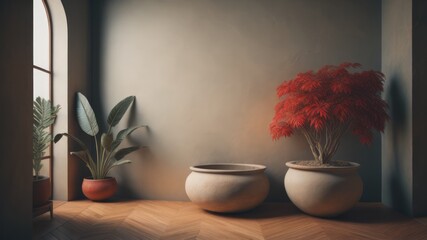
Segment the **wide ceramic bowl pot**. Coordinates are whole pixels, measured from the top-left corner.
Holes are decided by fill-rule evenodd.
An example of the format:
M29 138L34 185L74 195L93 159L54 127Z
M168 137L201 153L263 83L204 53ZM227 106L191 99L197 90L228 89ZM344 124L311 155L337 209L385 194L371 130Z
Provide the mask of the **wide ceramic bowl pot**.
M297 165L294 161L285 163L289 168L285 176L284 183L286 191L291 201L302 211L311 215L323 217L331 217L336 216L349 210L357 203L361 196L363 189L363 184L358 172L359 164L350 162L351 166L335 167L318 167Z
M264 172L266 168L265 166L252 164L237 164L220 163L214 164L199 165L190 167L192 171L186 180L185 187L186 192L190 200L205 210L216 212L236 212L245 211L253 208L263 202L269 191L269 181Z
M111 197L116 193L117 189L117 183L115 178L111 177L106 177L108 178L100 179L85 178L83 179L82 188L83 194L89 199L93 201L102 201L106 200Z

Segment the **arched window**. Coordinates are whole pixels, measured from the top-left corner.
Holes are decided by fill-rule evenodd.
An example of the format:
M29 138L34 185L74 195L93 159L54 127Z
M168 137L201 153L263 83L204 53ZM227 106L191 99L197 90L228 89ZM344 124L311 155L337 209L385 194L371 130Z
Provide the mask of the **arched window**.
M56 105L60 105L61 109L58 114L55 124L55 129L51 128L53 133L58 129L63 132L68 131L68 32L67 19L64 7L61 0L33 0L33 56L33 96L34 100L38 96L49 99ZM68 200L68 162L64 160L68 158L68 144L66 140L61 143L53 145L51 145L43 162L43 167L40 173L41 175L50 176L51 180L52 194L53 199Z
M34 24L33 29L33 100L39 96L43 98L52 100L52 40L51 19L49 9L45 0L33 0L33 20ZM41 171L41 175L53 177L52 167L53 159L52 143L43 159L43 167Z

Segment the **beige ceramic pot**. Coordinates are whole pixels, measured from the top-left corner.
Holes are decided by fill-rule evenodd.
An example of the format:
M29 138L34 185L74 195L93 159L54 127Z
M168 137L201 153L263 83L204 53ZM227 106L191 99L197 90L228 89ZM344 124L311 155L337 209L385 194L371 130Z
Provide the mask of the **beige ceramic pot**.
M186 192L190 200L202 208L210 211L219 212L236 212L245 211L253 208L260 204L266 197L269 191L269 181L264 172L266 168L265 166L252 164L226 164L221 163L215 164L200 165L191 167L192 172L187 178L185 186Z
M361 196L363 189L363 184L358 172L359 164L350 162L352 166L340 167L317 167L296 165L295 161L285 163L289 168L285 176L284 182L286 191L291 201L302 211L311 215L323 217L333 217L345 212L353 207L357 203Z

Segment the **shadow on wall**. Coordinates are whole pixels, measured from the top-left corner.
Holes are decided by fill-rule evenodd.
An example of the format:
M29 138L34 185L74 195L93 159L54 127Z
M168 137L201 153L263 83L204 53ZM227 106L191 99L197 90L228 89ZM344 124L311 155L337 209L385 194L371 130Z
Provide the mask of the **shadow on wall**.
M103 71L102 67L103 63L102 48L100 42L103 35L104 24L103 22L106 6L112 1L106 0L95 0L90 1L91 19L91 56L91 72L90 101L94 111L99 120L98 124L104 133L107 128L104 116L110 113L104 111L105 102L103 102L103 97L101 93L102 85ZM132 187L133 182L135 181L125 168L127 166L120 166L111 170L110 175L115 177L118 181L119 185L118 192L112 200L127 199L139 199L140 197ZM136 167L133 165L138 165L137 161L146 162L150 162L155 161L155 158L148 147L141 147L141 149L130 155L129 159L133 162L125 165L132 165L129 167ZM138 123L135 121L137 98L128 111L128 117L124 117L123 121L127 118L126 127L131 126L135 126L147 124L148 123ZM130 135L122 144L122 146L145 146L143 141L138 141ZM115 128L114 135L121 129L121 125ZM120 100L122 100L129 95L121 96ZM148 127L146 129L145 134L149 135ZM90 151L95 151L94 146L92 146Z
M405 132L407 128L408 122L406 115L407 111L407 105L402 88L399 83L399 76L392 76L390 79L390 84L387 92L386 99L389 104L391 121L389 123L391 127L391 156L391 166L390 179L387 180L390 184L391 197L392 205L402 208L403 207L408 206L410 200L407 196L404 181L402 177L402 162L406 160L401 158L404 156L404 146L400 145L398 140L405 138Z
M118 193L117 191L116 197L120 199L143 199L140 194L137 193L133 187L135 180L130 173L123 168L117 168L114 175L118 179L120 179L119 184ZM136 161L143 161L148 166L147 162L156 161L155 157L152 153L149 148L144 147L140 150L133 156L138 155L136 157L132 157L132 163L129 165L134 165Z
M90 96L88 96L96 115L99 116L98 119L104 119L100 117L106 114L103 110L103 103L101 97L101 93L102 85L101 81L102 77L103 77L101 73L102 71L101 67L103 63L103 59L101 53L102 49L101 48L100 39L102 36L103 23L101 20L105 12L105 5L107 4L102 4L102 0L94 0L90 2L91 21L90 38L90 47L91 51L90 58L90 66L91 70L90 83ZM98 122L102 130L107 128L103 121Z
M270 184L270 188L269 193L265 201L268 202L290 202L290 200L288 196L284 187L284 176L280 178L275 178L273 174L270 174L267 170L266 174L269 179ZM279 197L274 197L274 196L278 196Z
M138 164L156 161L156 158L152 152L147 144L147 139L150 138L150 133L149 126L146 127L135 130L138 131L144 132L145 137L141 139L137 139L136 137L129 135L125 141L127 146L140 146L140 149L133 153L133 156L129 155L132 162L130 165L135 165L136 160L141 162ZM135 191L132 187L133 182L135 182L131 175L129 175L123 167L118 167L115 172L114 176L118 179L120 179L119 184L120 185L117 197L127 199L140 199L140 197ZM135 102L130 107L127 120L126 127L131 126L138 126L145 125L148 123L140 123L136 122L136 106L138 99L135 99Z

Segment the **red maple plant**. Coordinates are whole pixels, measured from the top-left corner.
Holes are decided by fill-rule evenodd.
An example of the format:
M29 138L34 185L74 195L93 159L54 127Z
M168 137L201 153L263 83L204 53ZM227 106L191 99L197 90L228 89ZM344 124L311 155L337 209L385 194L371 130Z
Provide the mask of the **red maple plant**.
M301 131L307 140L316 161L321 164L328 164L339 147L341 137L349 129L358 136L361 143L366 144L372 143L372 130L383 131L388 115L386 111L388 105L381 97L384 81L384 76L381 72L372 70L359 72L354 70L362 66L358 63L343 63L337 66L327 65L315 72L311 71L300 73L293 79L282 83L277 89L277 94L280 100L275 109L275 115L270 125L271 136L275 140L290 136L297 130Z

